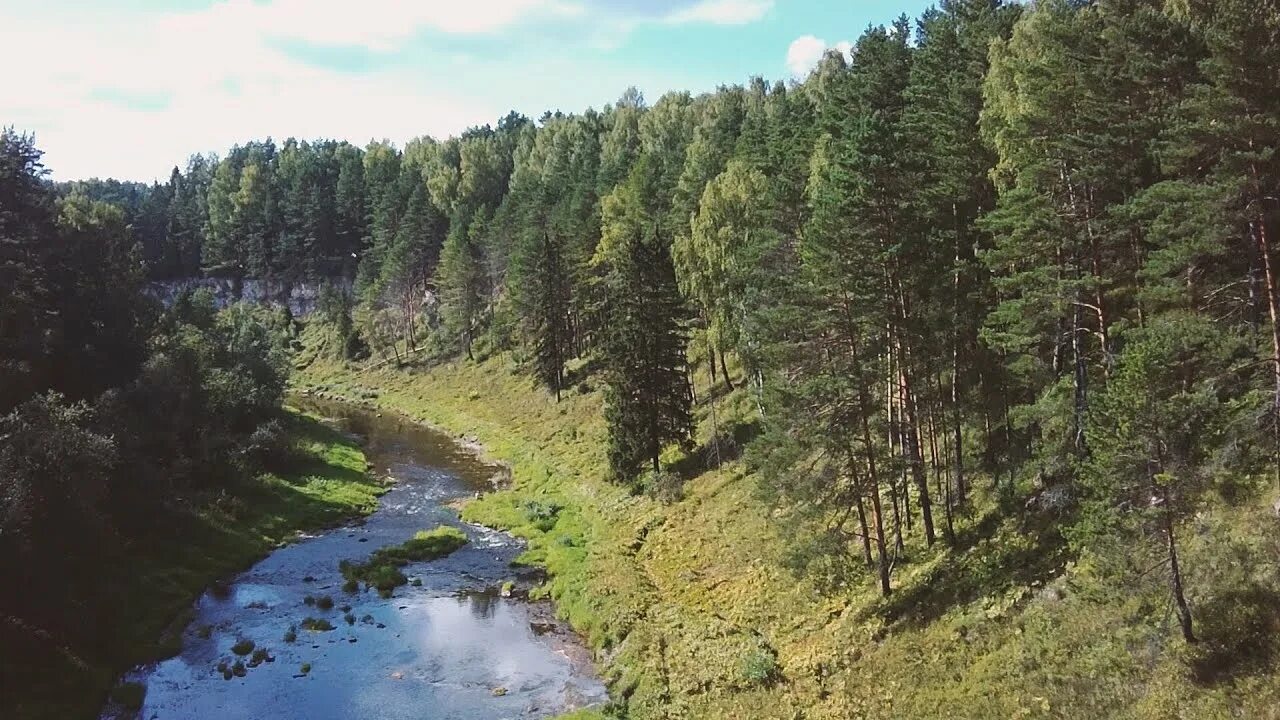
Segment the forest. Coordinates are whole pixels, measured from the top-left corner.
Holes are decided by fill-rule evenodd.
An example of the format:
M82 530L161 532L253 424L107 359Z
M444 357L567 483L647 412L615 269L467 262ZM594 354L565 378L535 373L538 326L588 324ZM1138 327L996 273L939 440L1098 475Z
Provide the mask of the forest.
M917 19L868 28L847 56L832 50L804 81L726 85L711 93L669 92L652 103L633 88L603 110L508 117L449 138L405 142L256 141L192 159L161 185L96 180L43 182L30 137L6 131L0 181L0 413L5 506L0 538L27 554L4 553L8 576L60 577L58 544L80 542L43 520L72 513L98 532L121 533L148 502L215 482L256 448L283 390L290 317L240 306L215 318L208 296L190 296L163 312L145 302L147 284L204 278L260 282L282 297L303 284L319 288L316 315L330 356L354 363L472 362L505 353L555 402L593 377L603 383L611 480L659 498L682 480L671 458L694 449L695 408L733 390L751 397L742 458L788 539L793 570L894 597L900 575L934 545L955 548L987 502L1009 514L1036 514L1035 541L1118 589L1137 582L1159 587L1177 638L1197 651L1202 674L1267 653L1280 620L1273 528L1268 552L1222 546L1232 585L1193 586L1181 550L1207 509L1273 498L1280 479L1280 317L1274 232L1280 215L1280 6L1271 0L944 0ZM1234 598L1229 619L1197 612L1221 597ZM70 492L43 482L56 464ZM103 427L139 427L114 437Z

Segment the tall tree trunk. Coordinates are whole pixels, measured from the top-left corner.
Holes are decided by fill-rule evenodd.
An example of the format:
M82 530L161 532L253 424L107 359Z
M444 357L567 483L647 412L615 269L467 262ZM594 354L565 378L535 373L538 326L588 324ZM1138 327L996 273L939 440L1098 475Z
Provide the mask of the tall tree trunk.
M949 454L945 430L939 434L939 426L946 422L946 409L941 397L941 378L937 378L937 390L939 401L935 404L930 404L930 410L928 415L931 462L935 476L936 490L944 500L944 513L945 529L949 543L955 545L953 520L952 478L949 468L944 468L945 463L940 460ZM939 454L938 439L940 435L942 439L942 455ZM941 422L937 417L938 413L942 415Z
M953 202L953 216L956 226L956 237L954 261L951 354L950 413L946 407L942 408L942 417L944 424L949 417L952 422L953 441L955 450L954 479L956 494L956 502L964 504L967 490L963 458L963 440L961 410L961 363L960 359L961 279L962 256L960 224L958 218L958 209ZM951 505L948 501L948 513L951 513ZM949 495L951 486L949 482L947 489ZM949 526L951 521L948 515Z
M1087 411L1088 375L1082 336L1085 331L1082 322L1083 309L1080 303L1074 303L1071 339L1074 367L1074 405L1072 421L1072 445L1076 452L1084 456L1087 452L1085 433L1085 415Z
M1269 234L1265 217L1260 216L1250 223L1263 272L1264 288L1269 316L1272 344L1272 362L1274 385L1272 420L1274 430L1275 446L1272 452L1276 454L1276 468L1277 480L1280 481L1280 308L1277 303L1276 284L1271 256Z
M719 352L719 360L721 369L727 388L731 391L735 389L735 387L731 380L730 375L725 358L725 354L723 348Z
M1170 570L1170 589L1178 612L1179 622L1184 639L1189 643L1196 643L1197 639L1194 634L1193 621L1185 596L1175 534L1174 519L1170 496L1167 487L1159 481L1158 477L1153 471L1150 475L1153 497L1159 497L1162 505L1162 521Z
M871 539L867 521L863 498L863 492L859 490L856 497L857 511L862 541L864 558L868 568L875 566L872 554Z
M909 350L904 348L899 366L904 415L905 437L911 473L918 492L918 502L921 510L927 545L931 547L936 542L936 537L932 513L932 505L920 445L916 400L912 387L911 376L907 367Z
M867 491L871 498L875 533L875 542L877 553L877 567L882 595L888 597L891 593L890 578L881 500L879 489L879 481L875 459L874 443L870 430L867 415L868 410L865 389L859 389L860 411L863 439L865 445L870 485Z
M849 466L849 471L854 489L856 509L857 513L865 563L869 569L874 566L874 561L872 556L871 541L863 500L863 490L858 471L858 465L852 443L847 441L845 449Z

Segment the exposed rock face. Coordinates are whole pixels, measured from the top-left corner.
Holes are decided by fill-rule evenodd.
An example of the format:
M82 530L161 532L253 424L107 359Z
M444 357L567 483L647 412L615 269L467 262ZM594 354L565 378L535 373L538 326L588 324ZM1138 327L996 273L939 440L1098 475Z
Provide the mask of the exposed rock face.
M339 277L325 281L300 283L290 286L253 279L237 280L229 278L190 278L151 283L147 290L166 306L170 305L183 290L204 288L211 291L220 307L242 300L254 303L288 307L295 316L304 316L314 312L321 288L326 282L341 288L349 289L351 284L347 278Z

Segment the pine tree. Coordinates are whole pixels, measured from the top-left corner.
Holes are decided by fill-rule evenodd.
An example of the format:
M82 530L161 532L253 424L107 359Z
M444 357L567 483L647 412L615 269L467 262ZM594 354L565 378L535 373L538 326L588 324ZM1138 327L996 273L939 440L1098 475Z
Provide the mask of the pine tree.
M670 443L687 443L692 433L691 394L687 374L685 312L666 242L656 231L633 224L620 234L611 254L607 288L608 325L602 355L607 386L605 415L609 430L609 463L616 480L632 482L646 465L659 473L661 451ZM635 187L629 183L620 196L610 197L611 202L639 204Z
M527 332L532 340L534 355L534 373L539 382L554 392L559 402L563 385L565 364L572 354L569 322L570 304L570 281L560 248L548 231L533 235L538 239L528 266L522 274L530 286L518 292L522 298L522 314L526 317Z
M487 304L488 290L485 260L480 240L487 223L482 213L480 217L472 220L470 228L455 216L443 248L437 278L442 300L442 313L446 326L459 340L469 359L474 360L473 346L482 314Z

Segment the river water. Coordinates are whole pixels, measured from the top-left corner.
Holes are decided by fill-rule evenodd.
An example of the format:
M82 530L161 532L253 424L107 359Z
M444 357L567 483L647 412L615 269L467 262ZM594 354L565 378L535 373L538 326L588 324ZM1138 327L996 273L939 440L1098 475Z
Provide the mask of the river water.
M494 471L446 436L402 419L350 406L307 398L299 403L364 439L365 452L376 472L390 475L398 482L364 522L326 532L277 550L228 584L211 589L199 599L180 655L136 670L127 677L147 684L147 694L140 718L242 720L331 719L498 720L508 718L542 718L606 701L605 689L593 673L589 652L552 616L548 605L502 597L503 582L515 581L517 592L534 580L509 565L522 548L520 542L501 532L461 523L447 503L486 487ZM374 549L403 542L416 532L443 524L463 528L471 542L448 557L403 568L406 574L422 583L398 588L389 600L371 592L343 593L339 560L364 560ZM243 638L267 649L272 659L227 680L217 666L236 662L231 647ZM336 630L309 632L299 625L305 617L329 620ZM336 606L327 612L305 602L306 597L331 596ZM294 643L283 640L290 626L298 626Z

